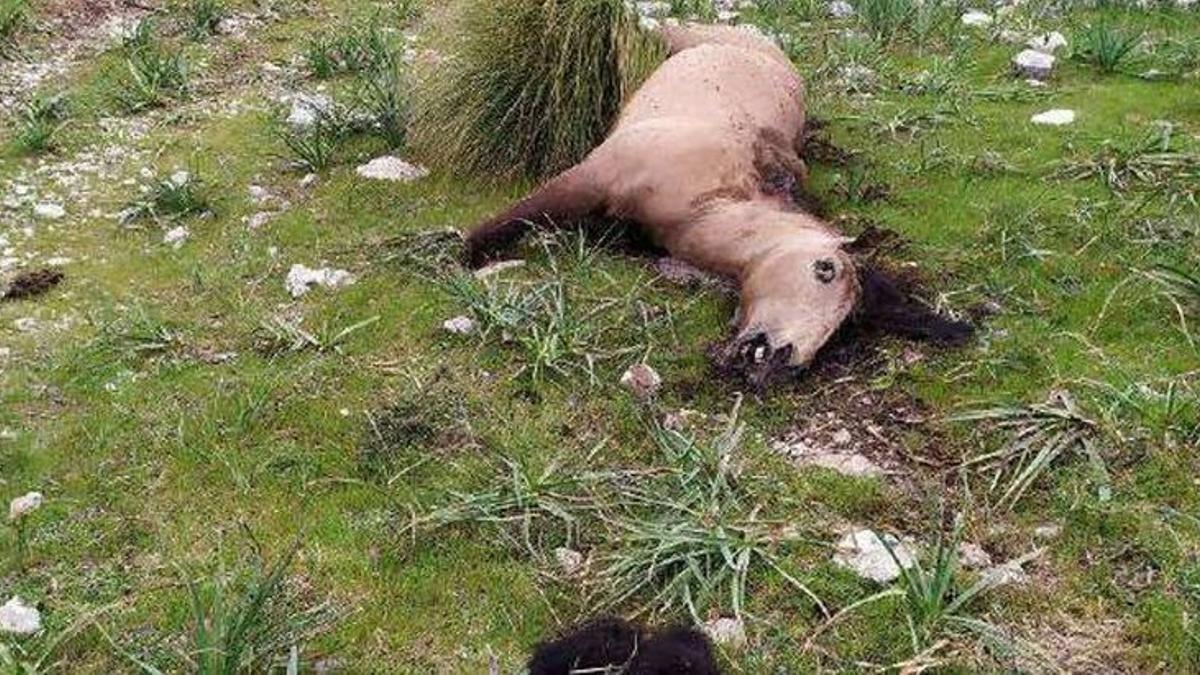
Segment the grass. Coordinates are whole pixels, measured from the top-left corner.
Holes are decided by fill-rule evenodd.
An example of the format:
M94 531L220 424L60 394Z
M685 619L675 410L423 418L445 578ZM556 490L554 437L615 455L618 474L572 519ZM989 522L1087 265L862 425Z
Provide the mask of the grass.
M652 37L641 32L636 19L621 0L547 0L540 2L504 0L463 2L458 22L446 31L453 36L445 48L459 66L449 73L433 70L420 79L415 123L420 142L441 166L453 166L477 175L547 175L575 163L603 137L625 99L663 57L663 47Z
M1196 453L1200 430L1194 286L1200 225L1188 163L1200 123L1185 45L1200 29L1195 11L1020 5L995 30L1078 32L1103 21L1146 42L1117 71L1161 70L1161 79L1103 75L1087 63L1061 62L1050 84L1035 89L1010 74L1014 46L960 25L952 5L922 42L916 14L887 42L865 36L862 23L787 3L742 10L740 20L782 35L807 82L808 114L824 123L810 159L812 186L839 232L855 237L872 224L899 234L876 258L918 284L922 302L975 322L978 336L959 349L940 349L890 337L848 340L797 380L741 401L737 449L724 453L739 384L713 377L704 350L728 335L736 301L713 284L677 287L615 236L534 236L515 252L527 262L479 280L458 266L462 232L528 191L533 182L447 167L409 185L360 180L354 167L385 152L430 166L418 136L394 148L370 122L358 92L375 71L339 71L318 83L299 60L309 39L380 14L383 37L430 63L449 9L435 3L404 28L390 7L324 0L261 11L252 32L192 44L168 15L147 42L186 53L193 95L130 115L111 100L112 83L136 45L87 54L32 92L3 91L9 102L65 93L71 120L45 155L18 157L16 108L0 130L0 205L0 265L61 268L66 276L53 293L0 304L0 500L37 489L47 500L21 534L0 526L0 601L17 594L42 611L44 634L4 642L16 659L37 664L50 641L99 607L109 607L56 646L40 667L91 673L130 672L141 662L164 672L188 672L219 649L260 581L299 542L263 620L278 636L250 669L418 673L520 671L532 645L601 609L667 624L742 615L748 646L718 650L724 673L1039 670L1007 650L1036 643L1053 671L1195 672L1200 539ZM277 136L277 96L316 89L355 112L316 179L301 179ZM881 587L830 561L844 525L891 533L920 551L921 574ZM158 182L139 173L195 166L210 213L118 223L114 214ZM1032 581L983 591L949 610L980 578L973 568L939 572L956 538L936 525L943 509L964 512L960 537L1002 561L1044 552L1024 566ZM815 448L860 452L885 469L880 477L854 477L792 463L774 443L793 436ZM293 264L350 270L357 283L291 298L283 283ZM618 382L629 365L646 362L664 382L652 401L635 400ZM71 37L26 30L19 34L22 69ZM1030 115L1060 106L1080 113L1071 127L1027 125ZM246 523L267 554L215 544ZM60 222L31 219L32 205L54 199L68 210ZM874 73L861 89L842 86L840 68L858 63ZM571 575L557 563L553 550L569 544L587 563ZM162 244L160 227L187 225L192 235L179 250ZM1101 455L1103 476L1082 443L1049 445L1056 434L1084 435ZM1024 429L1048 441L962 469L962 463L1033 440ZM476 319L477 334L449 334L442 322L464 314ZM314 631L284 629L318 606L328 612ZM1002 409L1010 414L945 425L956 413ZM244 220L267 209L276 215L255 230ZM1045 396L1070 390L1075 412ZM19 570L8 566L23 539L29 547ZM422 88L400 85L416 113ZM983 621L1000 632L975 631L958 620ZM275 196L260 203L250 184ZM48 19L35 4L32 26Z
M39 96L21 106L17 117L17 129L14 135L15 145L23 153L36 154L52 149L58 132L65 126L69 111L68 101L63 96Z
M186 171L177 171L170 176L156 179L144 195L126 205L122 212L122 221L129 223L144 219L165 220L174 220L206 213L211 211L211 204L202 180Z
M346 124L337 111L318 111L312 125L306 128L278 127L273 132L289 153L283 158L306 170L319 172L327 169L334 164L336 155L346 135Z
M120 106L129 112L134 113L165 106L172 101L184 98L189 94L189 79L187 62L182 52L152 42L134 47L124 61L124 74L117 82L113 96Z
M1107 23L1098 23L1091 26L1076 38L1077 47L1074 53L1074 57L1091 64L1101 72L1107 74L1115 73L1123 62L1127 59L1142 42L1142 33L1126 33Z
M217 33L220 23L229 12L223 0L187 0L175 10L180 14L185 31L191 39L199 41L205 40Z
M28 0L0 0L0 57L11 47L19 28L23 27L28 18L30 8Z

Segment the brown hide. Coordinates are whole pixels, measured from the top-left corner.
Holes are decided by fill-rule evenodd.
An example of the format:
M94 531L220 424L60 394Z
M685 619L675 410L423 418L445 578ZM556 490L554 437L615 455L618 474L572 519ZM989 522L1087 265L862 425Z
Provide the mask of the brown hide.
M806 169L797 151L805 120L802 80L785 56L765 37L743 29L723 26L676 26L663 29L673 55L651 76L628 103L608 138L577 166L550 181L511 210L474 229L467 242L471 260L477 263L515 240L535 221L560 223L585 214L602 214L634 221L673 256L737 281L741 292L737 340L760 345L765 337L766 351L791 350L787 360L793 365L807 364L853 309L861 291L852 258L841 249L846 239L823 221L794 209L788 187L805 182Z

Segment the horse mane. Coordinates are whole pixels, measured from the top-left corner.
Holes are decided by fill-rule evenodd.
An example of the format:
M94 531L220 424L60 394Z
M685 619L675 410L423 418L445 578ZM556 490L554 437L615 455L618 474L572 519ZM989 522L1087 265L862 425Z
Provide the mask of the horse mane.
M537 646L527 666L529 675L566 675L578 671L599 671L608 667L629 675L719 675L708 639L696 630L682 627L653 632L644 627L618 618L607 617L593 621Z

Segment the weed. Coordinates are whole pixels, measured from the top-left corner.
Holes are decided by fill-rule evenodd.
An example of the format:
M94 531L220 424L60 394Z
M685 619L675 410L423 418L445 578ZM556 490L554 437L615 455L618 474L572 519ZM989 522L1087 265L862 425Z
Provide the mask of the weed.
M28 17L29 9L29 0L0 0L0 54L2 54L11 43L17 32L25 23Z
M869 34L876 40L883 43L889 43L893 41L900 30L911 21L917 11L917 5L911 0L860 0L857 5L857 11Z
M337 43L330 37L322 34L308 38L304 51L305 61L311 75L319 79L326 79L334 76L341 68L337 50Z
M391 66L366 74L359 91L359 101L371 120L373 132L377 134L393 149L403 148L406 142L409 122L409 100L407 87L403 74L397 66Z
M1121 142L1105 141L1100 149L1088 156L1063 160L1057 174L1076 180L1099 178L1112 190L1122 192L1138 187L1160 190L1177 183L1181 184L1200 179L1200 153L1180 149L1174 137L1172 124L1159 124L1136 140Z
M699 19L705 21L711 21L715 20L717 16L716 9L713 3L708 0L670 0L670 13L675 16L679 16Z
M135 49L125 60L125 74L118 81L114 96L120 105L133 114L152 108L165 106L169 100L185 98L189 92L187 63L181 52L169 50L153 43Z
M1142 33L1127 33L1114 28L1109 23L1097 23L1092 25L1075 40L1078 46L1072 57L1094 65L1103 73L1110 74L1115 72L1123 60L1141 43Z
M1190 333L1187 328L1187 319L1200 316L1200 276L1195 273L1173 267L1160 265L1149 271L1150 278L1161 286L1165 295L1173 304L1177 311L1185 334L1190 337Z
M482 175L547 175L577 162L604 137L626 99L664 57L664 48L656 38L641 31L635 15L628 11L623 0L554 0L546 2L519 0L472 0L465 3L461 24L449 49L451 68L439 68L419 76L415 128L422 144L440 164Z
M306 170L323 171L333 164L336 153L345 137L347 126L339 112L319 110L315 114L314 122L307 127L299 128L289 126L276 129L276 135L290 153L284 158L294 162Z
M134 53L140 50L154 46L156 25L152 18L146 18L139 21L132 31L130 31L122 37L122 48L129 53Z
M68 115L67 99L61 95L57 96L39 96L21 106L18 112L17 127L14 141L20 150L27 153L38 153L53 148L54 137L62 128Z
M1046 474L1061 457L1073 454L1082 455L1090 464L1099 484L1099 495L1103 502L1111 496L1107 467L1098 447L1099 431L1097 422L1083 415L1069 392L1060 390L1052 393L1047 402L1020 407L1000 407L965 413L951 417L952 421L965 422L994 421L1001 427L1012 431L1012 440L999 449L981 454L966 461L964 465L992 473L991 487L995 489L1003 478L1008 477L997 505L1011 509L1034 483Z
M327 323L316 333L307 332L298 322L291 322L278 318L262 322L255 340L257 351L269 355L285 354L311 350L321 353L331 352L340 354L344 343L352 335L378 322L381 316L374 316L342 328L334 327Z
M325 79L343 72L368 73L393 69L399 65L396 47L379 26L381 21L376 17L365 22L344 24L330 33L323 33L310 37L305 46L305 57L310 73L319 79Z
M171 176L158 179L143 196L127 205L122 211L121 221L128 223L143 219L166 220L174 220L211 211L211 207L203 181L189 172L177 171Z
M220 23L229 11L222 0L187 0L179 9L183 15L182 21L189 38L200 42L217 33Z

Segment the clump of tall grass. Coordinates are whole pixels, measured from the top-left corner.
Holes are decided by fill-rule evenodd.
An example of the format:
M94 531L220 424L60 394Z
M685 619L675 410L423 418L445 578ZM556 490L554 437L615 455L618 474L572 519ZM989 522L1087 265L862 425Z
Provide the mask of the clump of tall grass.
M217 33L220 23L228 12L228 8L222 0L187 0L178 8L182 15L181 19L186 32L191 39L201 41Z
M370 132L381 138L393 149L403 148L407 141L410 116L410 100L407 80L398 64L393 64L364 74L358 92L358 100L361 110L370 121Z
M1076 180L1099 178L1113 191L1122 192L1138 187L1161 190L1173 184L1194 183L1200 179L1200 153L1184 148L1174 133L1174 127L1169 124L1157 124L1142 136L1132 139L1106 140L1099 149L1089 155L1063 160L1057 174Z
M666 56L661 40L639 28L637 15L621 0L466 0L453 25L447 29L446 63L419 76L415 132L420 144L435 163L486 176L522 174L544 176L574 164L602 140L627 98Z
M152 40L132 50L125 59L123 76L117 81L114 96L118 103L129 112L134 113L166 105L170 100L186 98L190 89L187 63L182 53L159 45Z
M1078 46L1073 55L1077 59L1092 64L1103 73L1108 74L1116 72L1120 64L1142 43L1142 32L1128 33L1115 28L1109 24L1101 22L1092 25L1077 38L1076 42Z
M0 0L0 56L4 53L11 43L17 32L27 21L29 10L29 0Z
M17 127L14 137L15 144L22 152L37 153L53 148L54 137L63 126L68 115L67 99L59 94L58 96L38 96L20 106L17 115Z
M314 114L315 118L310 125L303 127L284 125L277 128L276 136L289 152L283 158L305 170L312 171L323 171L334 163L335 156L348 132L348 125L341 110L315 110Z
M1059 390L1052 393L1045 403L1022 406L998 407L962 413L950 419L959 422L992 422L1011 432L1011 437L1001 448L969 458L964 464L991 475L991 489L1002 489L997 506L1012 509L1031 487L1065 457L1078 454L1089 463L1099 485L1098 490L1101 500L1107 500L1111 495L1107 466L1100 449L1101 437L1099 424L1083 413L1069 392Z
M319 79L325 79L344 72L361 73L385 70L396 65L398 60L397 47L380 26L379 18L375 17L369 20L357 23L346 23L335 28L330 32L324 32L310 37L305 46L304 53L310 74Z
M918 5L912 0L860 0L857 5L857 12L870 35L877 40L884 43L888 43L895 39L898 33L909 23L917 13Z
M189 216L201 214L212 210L207 191L202 180L188 172L178 171L168 177L157 179L141 197L129 203L122 212L122 221L128 223L143 219L164 220L174 220Z

